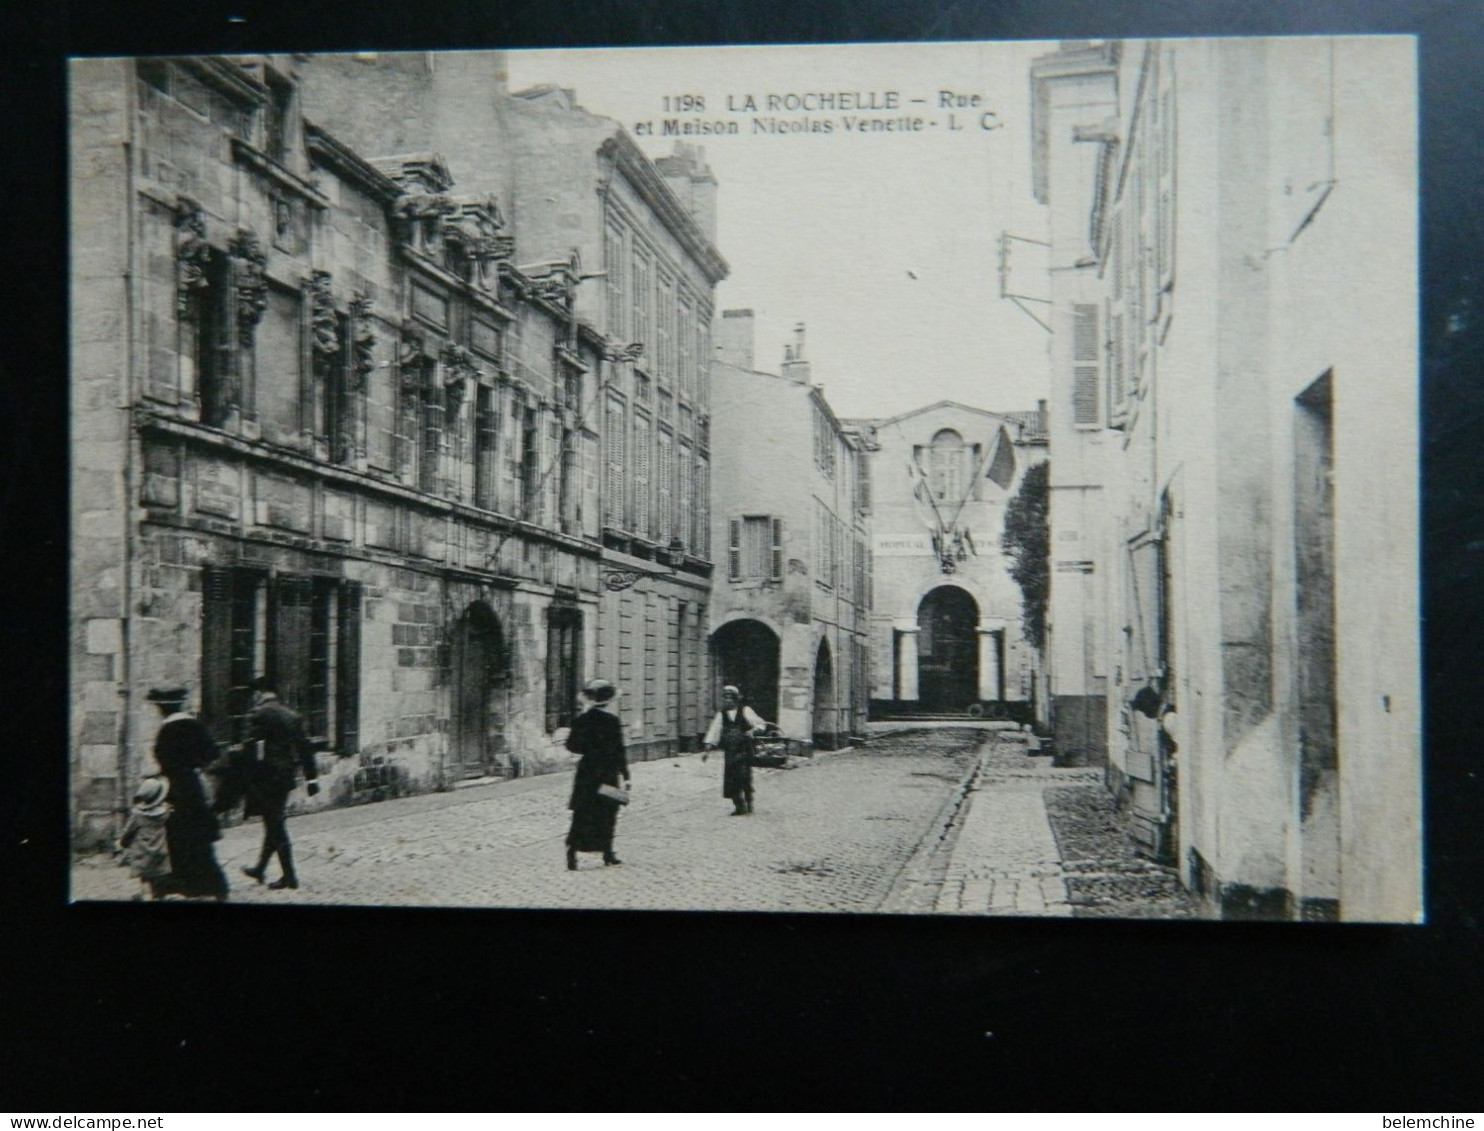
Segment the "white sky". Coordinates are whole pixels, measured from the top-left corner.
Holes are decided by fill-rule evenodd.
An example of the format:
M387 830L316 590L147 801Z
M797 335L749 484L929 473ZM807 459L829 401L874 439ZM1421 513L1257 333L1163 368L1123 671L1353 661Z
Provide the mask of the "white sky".
M740 135L697 137L719 182L717 244L732 270L717 292L718 310L749 306L757 315L757 368L776 372L795 322L807 323L807 358L840 416L889 416L945 397L990 410L1029 410L1046 394L1048 333L1014 304L999 297L1000 232L1044 240L1046 211L1030 197L1029 60L1052 49L1046 42L890 45L513 51L509 57L511 91L547 82L574 89L583 108L618 120L633 133L636 123L673 117L740 123ZM938 123L920 133L844 133L840 119L850 111L767 112L763 97L770 92L899 91L902 110L865 112L860 116L894 118L910 113ZM834 134L754 135L749 118L833 120ZM981 96L979 108L958 111L956 133L937 104L940 89ZM707 111L693 115L664 113L663 97L703 95ZM654 158L673 151L673 138L635 138ZM726 111L729 94L739 106L749 92L761 105L756 115ZM978 119L991 109L1002 128L984 131Z

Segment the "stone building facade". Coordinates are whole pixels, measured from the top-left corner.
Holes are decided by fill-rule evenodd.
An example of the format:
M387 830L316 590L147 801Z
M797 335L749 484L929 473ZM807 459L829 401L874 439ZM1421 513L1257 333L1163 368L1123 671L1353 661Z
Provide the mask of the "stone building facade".
M1036 195L1049 206L1052 251L1053 698L1105 689L1108 770L1136 837L1227 917L1413 921L1421 916L1421 779L1417 535L1415 120L1414 46L1405 39L1315 39L1070 44L1034 63ZM1083 577L1060 568L1073 551L1096 568ZM1162 728L1150 715L1159 698L1171 713Z
M439 156L425 118L394 116L405 136L359 146L314 115L333 116L347 87L320 83L331 63L299 56L78 61L71 64L73 489L72 772L76 842L82 847L106 839L148 759L157 719L143 692L159 683L186 684L202 716L224 742L241 736L248 680L271 672L322 743L320 806L570 766L559 732L573 715L579 683L604 665L601 626L615 622L602 493L602 397L639 350L606 333L603 288L590 277L604 250L541 232L518 244L510 201L477 176L500 139L448 161ZM624 156L671 214L683 213L661 173L629 144ZM693 601L690 655L703 657L703 600ZM685 555L667 544L665 572L683 572Z
M728 269L714 245L717 186L700 150L679 142L673 155L651 162L617 122L584 111L571 90L550 86L510 94L506 87L502 52L317 56L306 72L307 96L321 121L360 147L397 152L414 145L460 156L460 174L473 189L493 196L511 219L519 263L574 253L585 284L575 289L575 316L602 334L607 354L584 410L599 434L582 455L583 479L600 490L601 598L589 645L590 668L620 685L631 758L694 748L707 723L704 691L710 676L706 634L711 578L709 368L715 288Z
M713 706L724 683L740 685L749 703L787 734L829 749L865 734L870 668L868 632L872 588L869 549L869 485L858 439L836 418L818 385L812 384L801 325L777 375L754 369L752 311L726 310L717 323L717 360L712 363L713 443L717 460L712 509L713 543L726 552L726 569L717 568L709 625L716 666Z
M944 401L891 418L851 421L863 438L871 486L873 527L870 550L874 583L870 638L872 661L871 710L876 715L976 713L1029 721L1038 692L1039 654L1023 633L1021 591L1010 575L1001 543L1007 505L1018 491L1028 469L1046 460L1045 418L1041 411L997 413Z

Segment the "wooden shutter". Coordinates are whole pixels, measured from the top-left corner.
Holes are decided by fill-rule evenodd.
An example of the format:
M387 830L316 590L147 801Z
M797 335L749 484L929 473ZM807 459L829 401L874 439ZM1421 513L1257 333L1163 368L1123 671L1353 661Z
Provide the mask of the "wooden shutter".
M781 581L783 577L784 564L783 547L783 519L774 517L771 521L771 578L775 581Z
M360 667L361 659L362 582L346 581L341 583L338 593L336 691L336 751L343 756L357 753L359 746Z
M698 457L696 468L695 497L693 507L695 518L695 529L694 542L699 556L709 559L711 554L710 502L709 483L709 462L705 457Z
M740 519L733 518L729 520L729 579L735 581L741 580L742 572L741 541L742 523Z
M673 526L673 439L669 430L662 426L658 431L656 478L657 482L657 494L656 537L660 544L667 547L671 537Z
M1172 298L1175 270L1175 217L1176 107L1173 52L1167 52L1159 69L1157 108L1158 113L1157 263L1161 338L1172 314Z
M202 572L203 613L202 618L201 717L220 743L232 741L231 726L232 706L231 702L232 586L232 570L223 567L205 566Z
M1099 344L1097 331L1098 309L1096 304L1079 304L1074 305L1073 320L1073 422L1077 425L1098 425L1098 368Z
M603 457L605 466L603 507L605 524L616 529L623 528L625 509L624 503L626 466L625 452L624 405L622 401L610 397L606 404L603 441L604 448Z
M636 413L634 419L634 431L631 461L633 476L633 509L631 531L644 539L650 537L650 450L652 443L648 417Z

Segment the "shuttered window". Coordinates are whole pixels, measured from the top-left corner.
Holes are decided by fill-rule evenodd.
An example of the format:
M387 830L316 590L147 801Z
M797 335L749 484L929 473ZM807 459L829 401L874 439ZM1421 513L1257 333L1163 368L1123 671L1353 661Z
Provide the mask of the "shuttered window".
M1134 393L1140 382L1145 314L1143 300L1144 272L1142 170L1136 166L1131 173L1129 191L1130 199L1124 210L1124 315L1123 332L1127 350L1124 378L1126 392Z
M634 340L644 344L652 355L654 343L651 336L650 323L651 282L648 256L635 247L632 258L632 332Z
M693 552L696 548L693 534L694 520L693 510L694 504L693 453L690 445L682 441L679 446L678 465L679 473L677 482L678 502L678 515L675 534L685 548Z
M709 475L709 461L704 457L698 457L696 465L695 495L693 504L694 518L693 543L699 555L709 560L711 550Z
M610 395L605 405L603 440L604 479L603 484L603 509L605 525L616 529L624 527L625 449L624 402Z
M653 319L655 341L654 362L657 377L662 381L671 380L673 368L672 347L672 329L674 318L674 303L672 283L665 277L657 274L655 282Z
M683 297L679 300L676 330L676 340L678 383L680 393L688 399L694 396L693 340L692 331L694 324L693 306L689 298Z
M631 462L633 481L633 505L631 531L644 539L650 536L650 494L651 490L650 471L650 449L652 444L649 417L636 412L634 419L634 430Z
M656 518L656 540L663 546L668 546L673 533L674 491L673 437L669 429L662 427L658 430L656 454L656 479L657 483L656 498L657 511Z
M1172 297L1175 269L1175 209L1176 115L1173 53L1167 52L1162 61L1159 74L1158 115L1157 135L1158 141L1157 255L1160 325L1159 331L1162 336L1172 315Z
M734 581L780 581L783 575L783 519L771 516L743 516L729 520L729 578Z
M627 301L625 293L624 233L618 226L609 226L605 232L604 256L607 308L607 332L615 337L621 337L624 333L627 311Z
M1097 327L1099 310L1095 304L1075 304L1074 309L1073 346L1073 422L1077 425L1098 425L1098 365L1099 347Z

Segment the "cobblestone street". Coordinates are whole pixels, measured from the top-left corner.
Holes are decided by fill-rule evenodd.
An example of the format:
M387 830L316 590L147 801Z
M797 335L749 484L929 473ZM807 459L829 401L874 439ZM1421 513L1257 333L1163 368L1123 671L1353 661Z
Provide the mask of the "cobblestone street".
M270 891L241 877L240 867L254 862L262 828L255 822L228 828L217 848L233 886L232 901L255 904L345 904L407 906L886 912L1070 916L1074 907L1044 798L1048 792L1101 792L1098 770L1055 769L1027 755L1018 734L965 725L878 736L869 746L799 760L788 768L757 771L756 814L734 819L720 792L720 761L695 754L635 764L632 804L620 815L616 848L624 865L604 868L595 855L584 855L575 874L563 865L569 775L550 775L301 816L290 825L303 886L299 891ZM80 860L73 870L73 899L130 899L134 881L104 857Z

